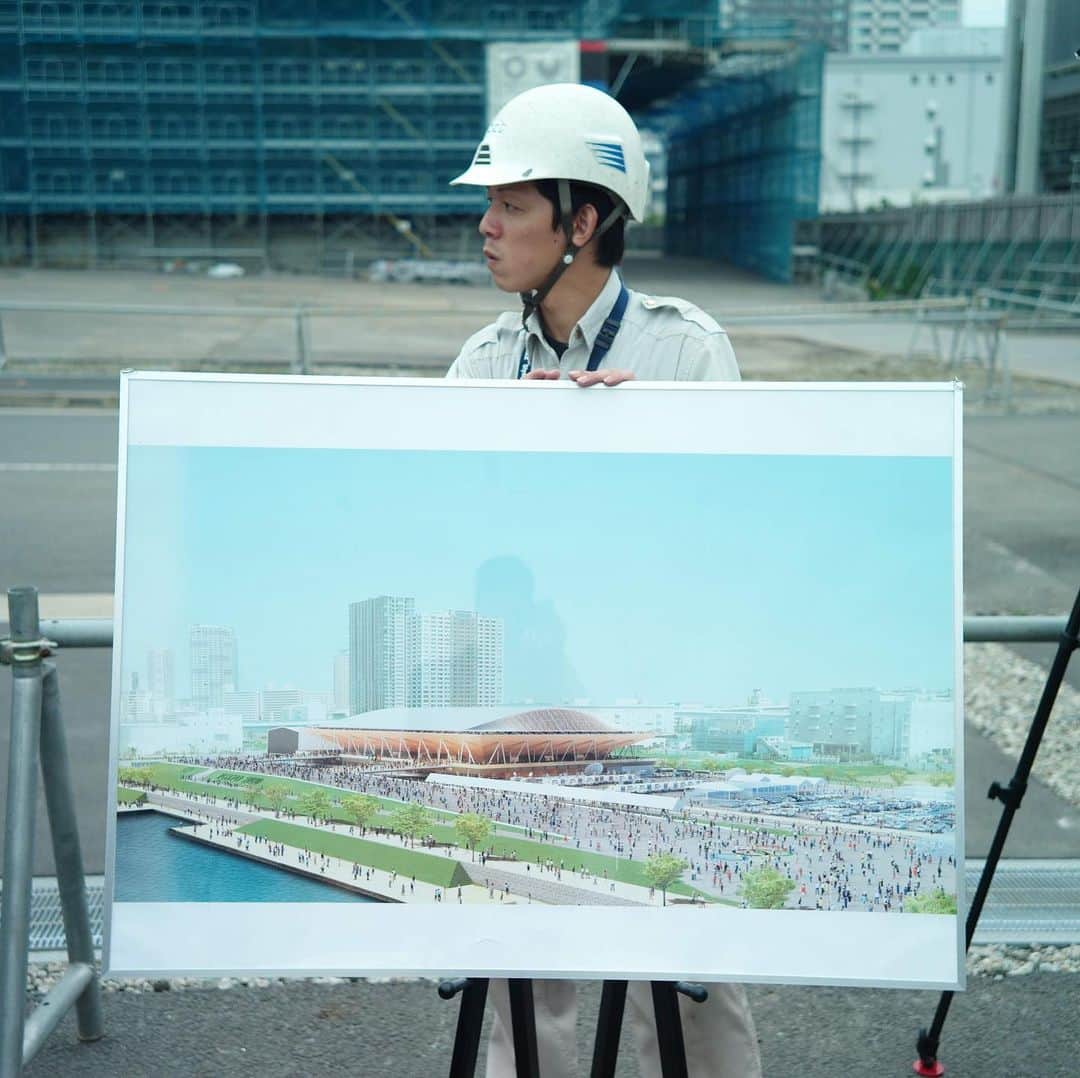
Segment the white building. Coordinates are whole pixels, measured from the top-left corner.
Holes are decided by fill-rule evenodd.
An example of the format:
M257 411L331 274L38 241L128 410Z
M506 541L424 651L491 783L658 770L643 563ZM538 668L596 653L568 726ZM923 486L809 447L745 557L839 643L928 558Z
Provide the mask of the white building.
M854 212L886 205L905 206L920 201L969 200L989 197L996 194L1001 101L1002 37L999 28L916 33L901 52L887 54L827 54L822 97L820 210L824 212Z
M220 708L213 708L208 713L180 715L172 722L149 721L119 724L119 754L121 758L175 754L207 755L228 754L243 751L243 733L241 717L237 714L230 714Z
M413 707L496 706L502 704L503 686L503 625L501 619L481 616L472 611L446 611L437 613L415 615L409 619L408 639L409 651L409 675L407 705Z
M222 706L224 693L238 688L238 653L236 636L233 630L227 627L208 625L193 625L189 630L191 701L196 710L202 711Z
M910 691L884 691L874 688L836 688L827 690L798 691L791 694L787 738L812 745L814 756L844 759L869 758L915 766L922 764L930 757L946 758L953 753L955 741L955 710L951 694Z
M223 708L227 713L239 715L244 725L252 725L261 721L260 693L256 691L228 691L223 694Z
M416 613L414 598L381 596L350 604L350 710L355 714L392 707L499 706L503 701L503 622L501 618L486 617L469 610L447 611L429 614Z
M853 53L897 53L914 31L930 27L957 26L960 22L960 0L850 0L848 20L849 36L849 50Z

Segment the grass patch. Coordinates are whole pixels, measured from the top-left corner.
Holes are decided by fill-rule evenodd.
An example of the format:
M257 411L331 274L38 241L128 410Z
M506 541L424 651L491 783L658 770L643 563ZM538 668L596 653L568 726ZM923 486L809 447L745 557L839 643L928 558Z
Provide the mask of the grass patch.
M145 803L147 799L145 791L123 787L117 787L117 803L127 805L137 805Z
M414 877L420 881L446 888L469 885L471 881L466 871L456 860L414 850L396 848L380 843L281 821L265 820L245 825L237 829L241 833L263 837L271 841L338 858L388 872L393 871L404 877Z

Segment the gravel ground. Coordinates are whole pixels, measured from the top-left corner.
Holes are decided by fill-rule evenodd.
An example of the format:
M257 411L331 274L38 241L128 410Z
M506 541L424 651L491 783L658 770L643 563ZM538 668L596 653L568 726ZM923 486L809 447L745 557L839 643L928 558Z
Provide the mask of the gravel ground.
M1042 666L1017 656L1001 643L965 645L965 719L991 740L1011 758L1019 757L1046 680L1047 672ZM1072 805L1080 807L1080 691L1063 682L1031 772L1034 776Z

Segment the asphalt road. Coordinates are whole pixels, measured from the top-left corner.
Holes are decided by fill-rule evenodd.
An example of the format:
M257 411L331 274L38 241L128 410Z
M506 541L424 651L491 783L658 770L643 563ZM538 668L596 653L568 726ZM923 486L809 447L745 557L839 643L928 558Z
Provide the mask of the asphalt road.
M1051 613L1067 611L1080 580L1080 486L1075 473L1076 446L1080 446L1080 415L974 417L965 425L965 606L968 613ZM117 419L115 413L0 410L0 504L4 521L0 561L0 588L30 583L65 608L71 608L72 596L109 596L113 586L115 532ZM63 704L74 771L75 796L81 811L87 871L103 872L110 670L111 651L70 650L59 656ZM1032 785L1014 823L1006 853L1009 857L1080 857L1080 813L1037 782ZM985 796L991 780L1009 778L1016 764L970 728L966 733L967 856L985 855L1001 810ZM53 874L45 815L41 811L35 843L34 874ZM0 762L6 775L10 701L6 689L0 692ZM1053 647L1040 645L1017 650L1048 663ZM1074 661L1069 680L1080 687L1080 661Z

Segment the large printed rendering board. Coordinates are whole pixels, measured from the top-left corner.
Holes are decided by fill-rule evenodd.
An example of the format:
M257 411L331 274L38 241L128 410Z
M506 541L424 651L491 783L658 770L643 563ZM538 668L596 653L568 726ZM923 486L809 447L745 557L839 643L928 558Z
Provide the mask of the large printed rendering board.
M123 378L105 959L112 973L401 973L760 981L949 988L963 984L960 388L950 384L644 384L582 390L569 384L132 374Z

